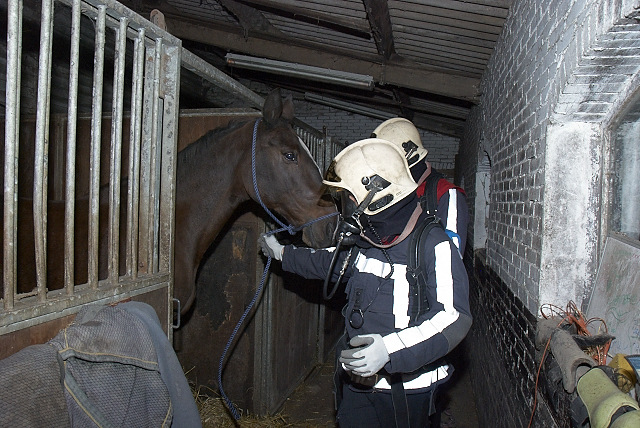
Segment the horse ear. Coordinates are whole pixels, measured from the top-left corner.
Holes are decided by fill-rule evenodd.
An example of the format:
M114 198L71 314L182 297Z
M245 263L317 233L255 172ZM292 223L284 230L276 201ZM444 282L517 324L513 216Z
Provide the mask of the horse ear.
M265 101L262 110L263 118L267 123L272 124L279 118L282 116L283 108L282 100L280 91L279 87L270 92Z
M294 112L293 99L292 95L288 95L285 99L283 104L282 115L283 119L284 119L291 123L293 121L294 117Z

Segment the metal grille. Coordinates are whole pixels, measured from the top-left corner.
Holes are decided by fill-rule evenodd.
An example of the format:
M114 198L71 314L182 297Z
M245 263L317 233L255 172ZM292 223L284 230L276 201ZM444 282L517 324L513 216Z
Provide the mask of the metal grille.
M297 134L309 149L313 158L317 163L322 175L323 175L332 160L343 147L338 144L336 144L328 134L325 126L322 132L316 130L300 122L295 128Z
M9 0L7 7L6 103L4 158L3 277L3 290L0 308L0 334L77 312L83 304L90 302L108 303L164 287L171 293L173 245L174 185L181 42L116 2L108 0L42 0L38 17L35 10L23 10L23 0ZM35 283L17 287L23 260L18 258L20 245L34 248ZM33 57L22 47L33 43L22 35L39 31L38 69L22 65L22 59ZM63 253L63 277L59 283L48 283L51 253ZM74 272L79 254L87 257L85 280L79 281ZM53 213L63 204L63 232L53 230ZM28 199L32 216L19 218L19 203ZM33 227L33 242L19 242L22 228ZM78 252L76 238L86 235L86 248ZM59 101L61 93L66 93L66 117ZM82 197L86 204L86 210L78 217ZM64 238L59 245L51 240L61 234ZM22 156L22 152L34 151L32 158ZM83 153L87 153L87 163L79 163ZM35 97L28 96L31 87L36 87ZM90 130L81 139L83 125ZM26 130L28 122L33 124L34 132ZM100 275L101 266L106 266L106 274Z
M180 69L185 69L259 108L264 99L183 48L179 40L113 0L42 0L40 10L24 8L23 0L8 0L6 60L6 75L5 104L3 254L2 260L3 288L0 297L0 335L75 313L86 303L112 303L150 291L167 289L167 302L171 302L173 279L173 234ZM301 122L295 127L323 172L341 147L323 133ZM58 256L61 276L51 279L52 262ZM22 40L27 35L39 34L38 52L32 53L33 40ZM25 247L33 254L33 263L18 254ZM172 323L172 307L167 307L167 326ZM61 213L61 224L54 224L55 213ZM29 239L24 239L23 230L33 231ZM28 216L20 207L27 201Z

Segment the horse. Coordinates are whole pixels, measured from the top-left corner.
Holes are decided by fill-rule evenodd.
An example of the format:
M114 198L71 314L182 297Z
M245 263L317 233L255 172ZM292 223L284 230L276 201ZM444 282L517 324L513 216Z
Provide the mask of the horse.
M308 151L293 129L292 122L294 115L292 98L288 97L283 101L280 91L276 89L269 94L263 106L261 119L257 125L255 141L255 156L252 160L253 135L255 120L230 123L227 127L211 130L178 153L176 178L174 264L174 297L181 301L181 314L186 314L194 302L197 271L205 253L239 206L251 200L263 203L265 207L276 212L294 227L302 227L302 239L307 245L318 248L330 245L336 221L336 206L322 198L324 191L320 170ZM49 201L47 211L49 228L48 232L47 285L49 290L61 289L63 284L64 201ZM26 220L18 229L18 292L28 292L35 287L33 222L32 200L20 199L19 218ZM87 281L87 260L88 198L80 198L76 201L75 226L75 284L82 284ZM107 277L107 262L108 192L101 192L100 224L99 279ZM125 273L124 218L121 218L120 275ZM123 179L121 195L126 195L126 178ZM258 190L257 195L253 182L254 174Z
M257 124L255 142L255 169L252 168L252 145L255 120L231 124L227 128L211 130L179 153L177 162L174 296L182 302L181 313L186 313L194 302L196 293L195 286L198 267L205 253L226 223L240 205L250 200L263 203L266 207L275 211L295 227L300 227L316 219L325 218L303 227L302 240L311 247L319 248L331 245L336 218L330 215L337 213L335 205L323 199L324 190L320 170L307 149L292 128L294 114L292 98L288 97L283 101L280 92L277 88L269 94L264 103L262 111L262 120ZM254 173L258 191L256 195L253 178Z

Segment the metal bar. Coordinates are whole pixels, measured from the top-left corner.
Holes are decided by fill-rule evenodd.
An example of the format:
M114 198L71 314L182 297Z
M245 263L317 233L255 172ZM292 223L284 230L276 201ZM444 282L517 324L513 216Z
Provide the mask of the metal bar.
M138 271L137 266L138 259L139 191L141 123L142 119L142 103L144 72L145 44L145 29L141 28L134 43L134 54L132 78L132 89L129 156L128 185L127 235L127 275L137 278Z
M106 7L107 13L107 23L109 27L118 28L120 19L124 17L128 19L129 26L128 35L132 39L136 37L138 31L142 28L146 28L147 38L147 42L152 43L149 39L161 38L173 45L180 45L180 39L157 26L151 23L146 19L125 6L117 0L83 0L83 7L87 16L95 15L96 11L101 7ZM70 6L73 0L57 0Z
M55 319L78 312L85 304L109 304L119 302L131 297L166 287L170 278L166 275L157 275L147 278L139 278L135 281L123 280L118 286L118 294L108 287L107 281L101 281L101 287L97 290L81 286L76 287L76 293L72 300L59 298L64 290L58 290L50 292L53 298L48 301L46 307L30 304L34 302L28 301L20 308L5 314L0 319L0 335Z
M158 221L158 206L159 192L158 167L157 163L160 149L159 132L161 117L159 113L162 109L162 101L160 97L160 72L161 68L163 44L162 39L156 39L156 45L154 61L153 103L151 127L151 138L149 180L150 184L149 205L150 209L148 221L150 234L149 239L150 256L149 263L149 273L157 273L158 250L157 241Z
M121 168L122 146L122 129L125 61L126 57L126 44L127 18L122 17L120 21L120 27L116 39L114 66L114 88L113 95L111 137L110 178L110 201L109 208L110 212L109 231L109 262L108 266L109 278L116 282L119 274L119 245L120 201Z
M79 68L79 54L81 7L80 0L74 0L72 9L71 42L69 88L68 122L67 131L66 189L65 196L65 236L64 287L68 295L73 295L74 279L74 246L75 242L74 233L75 209L75 182L76 136Z
M21 53L22 15L23 0L9 0L8 5L7 40L7 66L5 122L4 192L3 235L3 306L6 311L13 309L17 275L17 187L19 144L19 119Z
M145 75L143 93L142 130L140 153L140 180L139 219L138 244L139 248L138 264L137 268L140 273L150 273L150 232L149 228L150 224L149 218L150 214L150 163L152 140L151 136L154 104L154 93L155 67L153 67L153 61L155 57L155 46L151 46L146 48L145 57Z
M40 50L38 79L36 124L34 178L34 197L33 202L36 272L38 295L38 300L42 302L46 301L46 256L47 242L46 238L47 224L47 214L48 136L50 101L51 62L52 48L53 18L53 0L42 0Z
M178 105L180 84L180 47L165 46L162 82L163 86L164 101L162 144L160 162L161 174L159 183L161 187L160 191L159 220L159 231L160 235L159 244L159 272L171 272L173 264L173 253L175 213L175 209L166 209L170 202L175 200L176 188L175 184L176 178L177 142L179 111Z
M105 6L99 6L96 19L93 86L93 97L91 127L90 181L89 198L89 217L88 222L89 226L88 245L88 281L95 290L98 286L99 220L100 176L100 158L103 90L104 72L104 58L106 23L106 10Z
M173 299L174 277L173 269L174 261L175 226L175 206L178 141L179 103L181 60L180 62L181 45L167 45L164 49L163 77L162 75L164 102L163 127L161 159L161 190L160 219L159 272L170 274L168 292L167 325L173 325ZM169 341L173 340L173 328L167 330Z
M204 78L208 81L214 83L223 89L246 100L260 110L264 103L264 99L254 92L195 55L182 47L181 56L182 66L199 76Z

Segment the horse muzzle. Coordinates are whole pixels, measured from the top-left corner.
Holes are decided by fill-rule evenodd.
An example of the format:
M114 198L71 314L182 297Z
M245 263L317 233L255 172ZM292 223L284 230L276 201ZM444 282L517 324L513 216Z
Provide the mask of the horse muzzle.
M302 232L302 238L305 244L313 248L325 248L331 246L333 243L334 232L337 225L338 215L335 215L315 222L304 228Z

